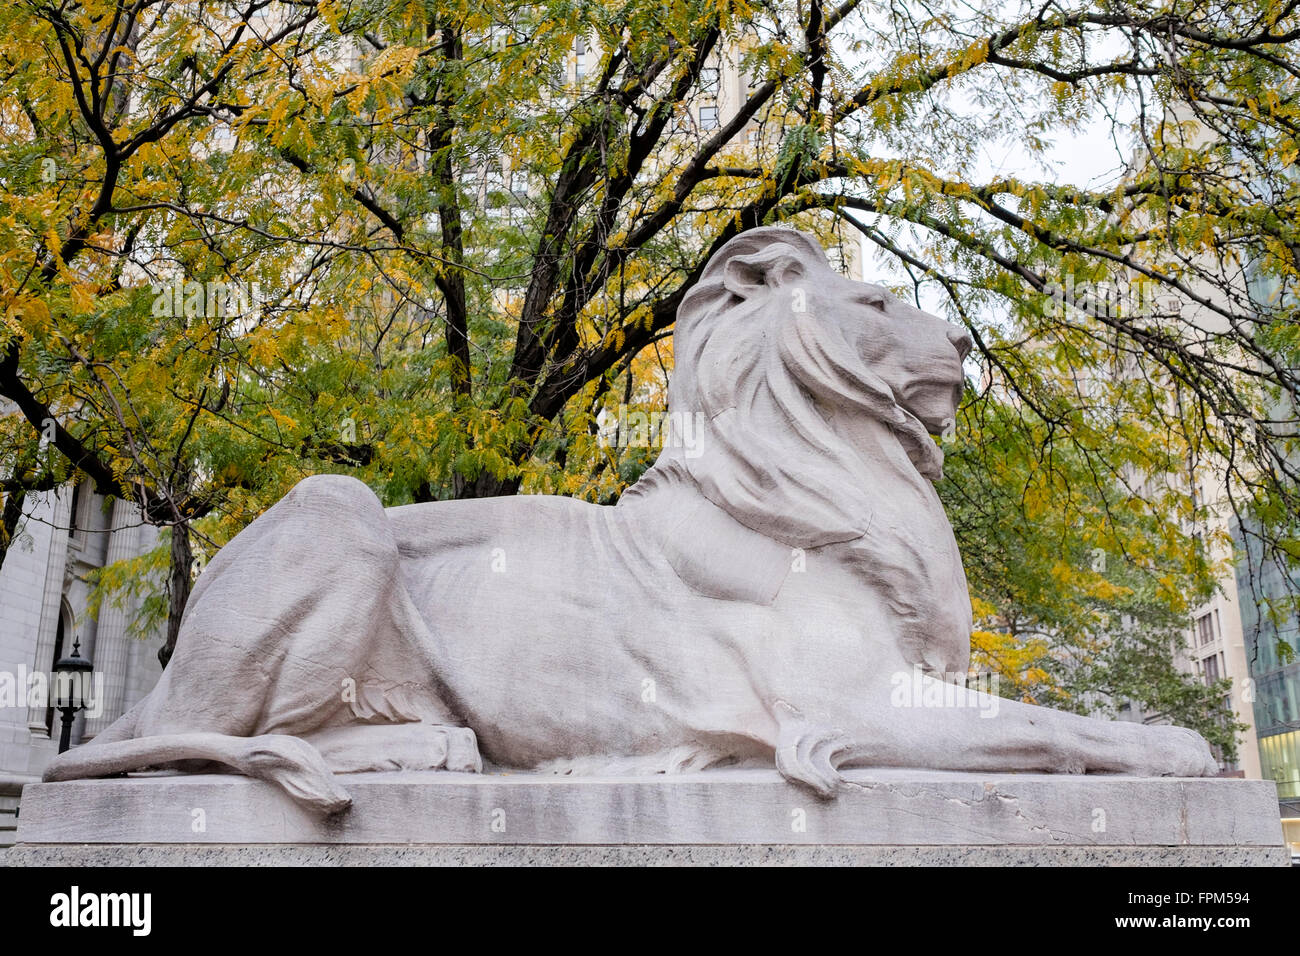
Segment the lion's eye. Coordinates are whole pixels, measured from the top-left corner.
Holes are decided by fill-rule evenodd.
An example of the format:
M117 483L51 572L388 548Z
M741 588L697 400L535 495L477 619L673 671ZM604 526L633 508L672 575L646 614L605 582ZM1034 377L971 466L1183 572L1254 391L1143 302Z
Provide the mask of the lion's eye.
M858 296L858 301L862 304L881 311L885 311L886 307L886 301L884 297L878 293L871 292L863 293Z

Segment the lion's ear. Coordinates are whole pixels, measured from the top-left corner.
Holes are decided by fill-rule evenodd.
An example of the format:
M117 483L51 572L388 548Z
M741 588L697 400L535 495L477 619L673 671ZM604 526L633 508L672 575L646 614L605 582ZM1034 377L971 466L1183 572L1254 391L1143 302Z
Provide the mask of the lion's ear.
M744 299L768 293L805 277L808 267L806 261L789 245L775 243L751 254L735 255L726 261L723 270L722 281L727 290Z

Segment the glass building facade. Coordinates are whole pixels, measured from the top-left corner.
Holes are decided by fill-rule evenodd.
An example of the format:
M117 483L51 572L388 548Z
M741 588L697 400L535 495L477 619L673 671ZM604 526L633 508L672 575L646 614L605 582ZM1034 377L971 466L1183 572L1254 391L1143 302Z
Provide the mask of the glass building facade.
M1253 706L1261 760L1261 776L1275 780L1284 817L1300 818L1300 615L1293 607L1285 614L1270 614L1268 608L1300 590L1300 572L1287 572L1275 561L1265 559L1259 538L1250 523L1235 523L1232 531L1237 549L1236 573L1247 661L1255 693ZM1282 309L1292 316L1299 305L1292 293L1284 293L1278 280L1262 274L1253 262L1246 270L1247 294L1260 313L1277 316ZM1278 422L1296 422L1298 412L1293 396L1281 395L1269 417ZM1294 654L1284 663L1279 651L1281 642L1287 643Z
M1258 537L1238 524L1233 531L1239 557L1236 569L1246 655L1254 690L1253 705L1263 776L1276 782L1280 801L1295 814L1300 815L1300 658L1283 663L1278 641L1282 641L1300 652L1300 621L1293 610L1275 621L1266 609L1272 601L1282 601L1288 591L1288 583L1283 571L1273 562L1264 560ZM1300 588L1300 577L1293 577L1289 588Z

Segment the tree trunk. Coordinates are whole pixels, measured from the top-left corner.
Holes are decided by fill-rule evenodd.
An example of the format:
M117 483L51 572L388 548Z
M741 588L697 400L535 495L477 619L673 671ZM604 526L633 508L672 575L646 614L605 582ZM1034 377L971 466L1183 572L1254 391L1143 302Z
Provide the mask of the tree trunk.
M165 670L174 651L182 618L192 586L192 569L193 557L187 524L182 522L172 526L171 533L170 564L168 584L168 603L167 634L165 643L158 653L159 662Z
M2 568L21 517L26 495L25 491L14 490L5 495L0 526L0 568Z

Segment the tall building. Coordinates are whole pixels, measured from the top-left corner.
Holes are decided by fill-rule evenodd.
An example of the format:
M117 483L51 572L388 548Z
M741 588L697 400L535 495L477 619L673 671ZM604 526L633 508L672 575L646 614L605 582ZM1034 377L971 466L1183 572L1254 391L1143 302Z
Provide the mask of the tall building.
M1192 613L1186 648L1176 648L1175 659L1181 668L1208 683L1224 677L1232 680L1230 706L1246 729L1239 738L1239 763L1227 769L1249 778L1272 779L1277 784L1282 817L1295 820L1286 833L1294 851L1300 852L1300 661L1285 661L1279 651L1279 640L1300 651L1300 622L1294 610L1276 616L1266 610L1300 591L1300 575L1290 574L1266 556L1253 520L1237 514L1229 499L1225 462L1206 460L1188 468L1187 475L1169 477L1189 488L1206 516L1192 531L1207 541L1230 540L1229 545L1212 544L1209 557L1227 570L1218 577L1218 594ZM1230 256L1219 263L1198 263L1216 282L1188 281L1202 298L1223 303L1228 288L1260 313L1277 306L1277 284L1261 277L1250 262L1229 267ZM1176 309L1178 321L1199 332L1226 333L1228 320L1203 305L1182 301ZM1172 109L1167 118L1189 145L1202 145L1212 136L1186 107ZM1283 396L1268 419L1295 427L1298 417L1294 402ZM1133 165L1144 161L1140 152Z
M1293 609L1276 621L1265 609L1270 602L1280 601L1300 588L1300 575L1294 575L1288 583L1282 569L1264 557L1259 540L1248 524L1235 526L1234 540L1243 555L1236 566L1237 590L1254 598L1241 603L1241 624L1252 691L1253 707L1262 777L1275 781L1284 816L1300 818L1300 659L1284 660L1278 651L1280 641L1285 641L1292 649L1300 648L1300 621Z
M1183 671L1194 675L1208 686L1222 679L1230 679L1232 688L1226 702L1236 721L1245 726L1238 736L1238 753L1235 761L1222 760L1225 775L1259 779L1264 776L1257 739L1253 693L1243 621L1251 606L1250 595L1246 593L1244 602L1234 574L1229 572L1219 577L1217 591L1209 601L1193 610L1185 645L1174 650L1174 661ZM1226 496L1220 496L1215 502L1207 503L1211 515L1209 522L1216 530L1230 527ZM1212 558L1232 565L1232 557L1213 547ZM1218 540L1217 535L1207 535L1206 540Z
M1294 848L1300 852L1300 614L1287 598L1300 592L1300 572L1289 571L1267 556L1254 519L1244 515L1232 523L1233 538L1239 556L1234 573L1238 591L1250 599L1241 602L1241 618L1263 778L1276 782L1283 818L1291 820L1287 835ZM1278 283L1249 270L1249 297L1262 312L1280 306ZM1294 430L1298 416L1294 398L1280 395L1269 417L1276 422L1291 422ZM1280 653L1282 643L1291 648L1291 657ZM1296 303L1288 300L1285 304L1294 309Z

